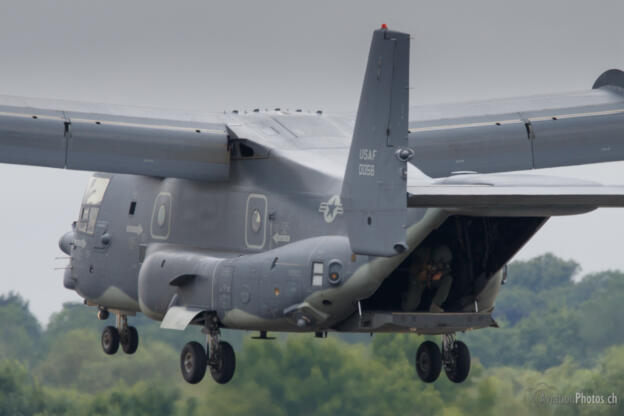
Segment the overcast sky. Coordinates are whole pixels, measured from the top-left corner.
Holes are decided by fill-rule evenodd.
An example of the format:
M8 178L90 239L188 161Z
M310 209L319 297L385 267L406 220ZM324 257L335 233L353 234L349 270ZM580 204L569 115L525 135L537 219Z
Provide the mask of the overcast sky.
M439 103L589 89L603 70L624 67L624 3L620 0L602 1L475 1L247 1L101 1L1 1L0 5L0 94L216 112L227 110L271 107L321 109L331 112L355 112L372 31L382 23L412 34L410 99L412 104ZM53 268L66 266L56 242L76 217L88 173L41 168L0 165L3 202L0 212L2 271L0 294L14 289L30 301L31 309L43 322L66 301L82 299L62 287L62 272ZM624 233L624 209L606 209L582 216L552 219L517 257L523 259L549 251L581 262L584 272L624 267L624 254L620 236ZM546 173L624 184L624 162L550 170Z

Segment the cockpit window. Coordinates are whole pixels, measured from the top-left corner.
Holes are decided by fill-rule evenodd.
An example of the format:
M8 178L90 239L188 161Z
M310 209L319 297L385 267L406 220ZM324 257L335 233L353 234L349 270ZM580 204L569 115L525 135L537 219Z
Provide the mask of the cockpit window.
M89 214L89 207L87 206L83 206L80 220L82 223L82 221L86 222L88 220Z
M86 232L88 217L89 219L89 207L87 206L82 206L81 213L79 220L77 224L77 230L81 232Z
M101 204L105 193L110 181L110 178L98 177L91 177L82 201L82 205L79 220L77 224L77 230L84 233L93 234L95 230L95 227L99 211L99 207Z
M97 205L101 204L104 194L108 186L110 179L101 177L91 177L88 186L85 192L82 203L84 205Z
M86 232L89 234L93 234L95 227L96 222L99 209L98 207L90 207L89 214L89 218L88 220Z

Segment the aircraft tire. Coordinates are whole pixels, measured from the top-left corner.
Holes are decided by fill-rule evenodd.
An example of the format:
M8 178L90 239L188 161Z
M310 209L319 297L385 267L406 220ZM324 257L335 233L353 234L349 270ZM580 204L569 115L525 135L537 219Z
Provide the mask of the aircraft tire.
M203 346L197 342L193 341L187 343L182 350L180 362L183 379L191 384L197 384L202 380L206 372L207 360L206 353Z
M219 344L218 364L210 368L210 371L212 376L215 381L220 384L224 384L230 381L234 374L236 364L235 353L231 345L225 341L221 341Z
M449 380L455 383L462 383L467 377L470 370L471 359L469 350L465 343L461 341L454 341L451 352L454 357L454 365L451 367L445 367L445 371Z
M134 354L138 348L139 340L138 332L136 328L132 326L128 326L121 332L120 337L120 341L123 351L127 354Z
M431 341L426 341L421 344L417 351L415 364L417 373L421 380L428 383L434 382L438 377L441 371L442 365L441 353L438 345Z
M102 332L101 341L101 345L103 350L106 354L111 355L115 354L118 350L119 346L120 336L118 330L113 326L106 326Z

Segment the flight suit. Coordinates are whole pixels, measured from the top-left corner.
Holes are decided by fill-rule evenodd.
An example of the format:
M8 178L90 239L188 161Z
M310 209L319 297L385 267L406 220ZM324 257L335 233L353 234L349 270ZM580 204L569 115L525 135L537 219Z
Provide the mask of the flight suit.
M405 311L415 311L420 303L423 292L428 288L433 288L435 292L431 303L430 312L443 312L441 305L447 299L452 283L451 267L452 255L450 250L447 246L441 245L433 248L425 247L419 247L414 254L413 260L410 269L408 285L408 289L403 295L401 307Z

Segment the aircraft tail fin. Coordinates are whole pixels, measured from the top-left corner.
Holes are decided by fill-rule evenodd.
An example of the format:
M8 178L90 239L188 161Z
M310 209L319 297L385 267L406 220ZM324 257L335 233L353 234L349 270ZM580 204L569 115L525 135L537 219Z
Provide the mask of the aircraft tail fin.
M380 256L392 256L403 252L407 247L405 241L407 209L407 162L414 153L407 147L409 99L409 48L410 38L408 34L388 30L384 25L382 29L374 31L350 150L341 195L344 207L350 243L353 253Z

